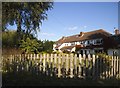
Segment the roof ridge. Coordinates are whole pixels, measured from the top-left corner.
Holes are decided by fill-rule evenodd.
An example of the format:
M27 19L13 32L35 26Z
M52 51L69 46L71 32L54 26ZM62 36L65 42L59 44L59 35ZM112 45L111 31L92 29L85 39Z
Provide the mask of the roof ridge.
M103 29L97 29L99 30L95 30L87 32L82 32L85 33L89 33L98 31L102 31L106 32L108 31L106 31ZM110 32L108 32L108 33L109 33Z
M108 32L103 29L97 29L99 30L95 30L87 32L82 32L85 33L89 33L99 31L103 31L109 33L110 34L112 34ZM66 36L65 38L73 36L76 36L80 34L76 34L74 35Z

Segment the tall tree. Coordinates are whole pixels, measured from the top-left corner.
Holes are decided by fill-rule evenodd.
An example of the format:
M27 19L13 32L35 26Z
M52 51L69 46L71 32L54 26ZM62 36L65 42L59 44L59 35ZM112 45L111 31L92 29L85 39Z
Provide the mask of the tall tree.
M40 25L42 25L42 21L46 19L47 19L47 11L53 8L53 2L2 2L2 25L3 23L2 28L3 32L4 31L8 25L12 25L16 24L17 26L17 32L19 35L20 37L20 33L23 32L27 34L27 35L32 34L36 34L39 29ZM45 0L43 1L47 1L49 0Z

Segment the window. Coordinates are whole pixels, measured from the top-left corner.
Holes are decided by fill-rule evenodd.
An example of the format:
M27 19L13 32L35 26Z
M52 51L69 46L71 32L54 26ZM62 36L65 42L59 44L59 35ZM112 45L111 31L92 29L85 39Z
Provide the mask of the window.
M71 45L75 45L75 42L72 42Z
M90 41L87 41L88 46L90 43Z
M102 39L98 39L94 41L94 44L102 44L103 40L102 42Z

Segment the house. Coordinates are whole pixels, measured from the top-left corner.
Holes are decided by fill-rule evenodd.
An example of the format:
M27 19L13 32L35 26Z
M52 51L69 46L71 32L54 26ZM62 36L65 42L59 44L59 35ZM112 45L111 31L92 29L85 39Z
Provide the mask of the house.
M115 55L120 56L120 33L118 29L116 29L115 32L115 34L108 37L110 38L114 40L114 42L118 45L113 46L115 47L110 47L108 50L108 55ZM111 42L113 42L112 40Z
M114 41L110 39L109 36L113 35L108 32L102 29L100 29L98 30L87 32L81 32L78 34L70 36L65 37L63 36L62 38L55 42L54 46L53 44L53 49L54 51L65 52L63 51L71 52L75 52L83 54L90 54L88 53L92 54L102 52L107 52L107 51L109 48L114 46L115 45L114 42L110 43L112 42L110 41Z

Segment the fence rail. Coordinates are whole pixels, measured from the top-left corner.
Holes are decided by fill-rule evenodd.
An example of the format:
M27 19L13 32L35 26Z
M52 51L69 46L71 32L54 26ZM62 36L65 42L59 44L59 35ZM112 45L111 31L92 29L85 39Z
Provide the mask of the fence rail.
M85 55L78 54L80 55L74 54L21 54L17 55L6 55L2 57L3 61L3 71L7 72L12 71L16 72L27 71L33 72L37 74L40 74L41 72L49 76L53 76L67 78L67 77L74 78L92 79L103 79L120 78L120 57L116 56L115 56L104 58L94 55Z

